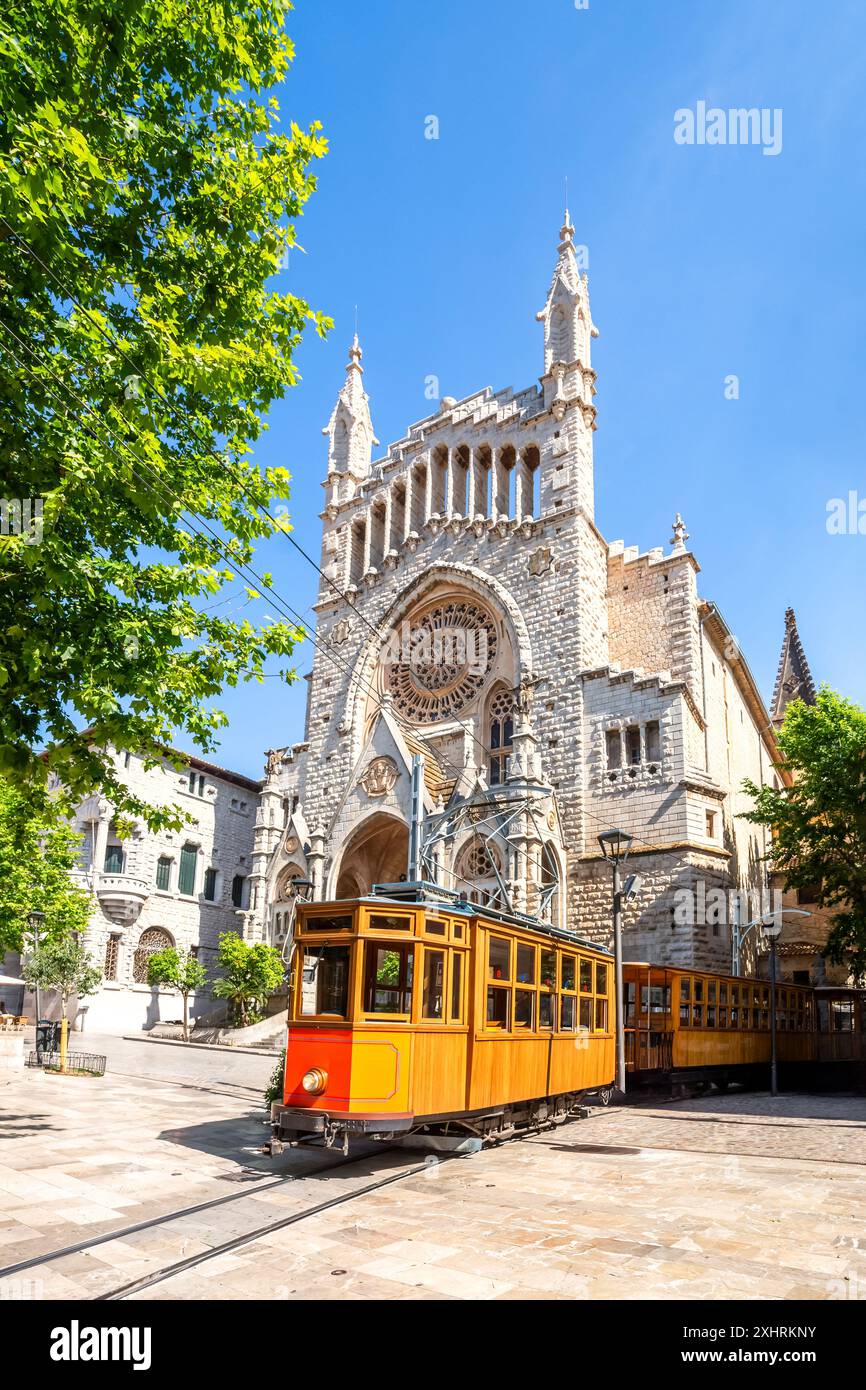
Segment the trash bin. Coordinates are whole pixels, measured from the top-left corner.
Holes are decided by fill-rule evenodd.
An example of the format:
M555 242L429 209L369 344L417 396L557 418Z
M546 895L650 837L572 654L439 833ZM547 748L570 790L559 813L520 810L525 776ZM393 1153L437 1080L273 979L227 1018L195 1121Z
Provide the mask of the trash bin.
M42 1019L37 1022L36 1033L36 1049L37 1057L41 1058L43 1052L54 1053L59 1050L60 1023L46 1019Z

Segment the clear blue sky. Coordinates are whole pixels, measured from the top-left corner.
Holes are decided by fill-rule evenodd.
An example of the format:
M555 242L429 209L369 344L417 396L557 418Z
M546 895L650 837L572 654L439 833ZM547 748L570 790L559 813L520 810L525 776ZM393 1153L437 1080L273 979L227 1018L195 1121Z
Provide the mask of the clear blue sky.
M257 458L289 467L294 477L290 507L298 538L318 560L326 440L321 435L342 382L356 303L374 425L383 448L433 408L423 395L426 376L438 374L442 395L530 385L542 371L541 330L535 321L554 267L566 175L576 240L589 248L599 415L595 439L597 521L604 535L645 549L668 542L674 512L682 511L701 570L700 589L726 615L768 700L774 683L786 605L794 606L813 677L866 704L863 612L866 535L827 535L827 501L853 490L866 499L863 413L866 94L866 4L855 0L592 0L584 11L571 0L443 0L433 4L299 0L286 25L297 46L296 64L279 96L286 120L322 120L331 147L297 234L304 247L279 280L336 320L327 343L310 336L297 359L304 379L274 410ZM226 695L232 721L216 757L223 764L258 777L264 749L302 739L305 681L288 689L274 680ZM673 140L674 112L703 100L710 106L782 108L782 150L775 158L754 147L679 146ZM314 602L317 575L284 540L268 543L258 559L275 573L277 589L301 610ZM724 399L728 374L740 377L740 400ZM423 138L427 115L440 119L439 141ZM298 648L298 671L310 670L312 648Z

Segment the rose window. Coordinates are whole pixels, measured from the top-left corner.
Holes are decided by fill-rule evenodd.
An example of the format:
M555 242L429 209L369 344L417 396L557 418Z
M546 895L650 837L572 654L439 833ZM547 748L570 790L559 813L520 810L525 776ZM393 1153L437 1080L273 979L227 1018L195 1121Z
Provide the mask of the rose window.
M484 687L494 663L497 649L496 626L489 613L472 602L446 601L429 606L402 623L392 638L383 663L385 688L391 692L397 710L414 723L432 724L449 718L467 706Z

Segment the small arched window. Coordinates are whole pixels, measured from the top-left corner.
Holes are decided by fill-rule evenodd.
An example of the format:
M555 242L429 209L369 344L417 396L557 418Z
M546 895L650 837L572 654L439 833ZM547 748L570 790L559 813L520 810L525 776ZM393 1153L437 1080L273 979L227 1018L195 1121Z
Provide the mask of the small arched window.
M174 944L172 938L168 932L161 928L148 928L143 931L134 954L133 969L133 979L136 984L148 984L148 963L151 956L156 953L171 948Z
M456 887L461 893L465 892L469 900L482 905L494 903L501 896L497 871L502 872L501 862L498 853L492 846L487 846L478 836L465 848L460 857L456 873L457 880Z
M488 715L488 743L490 754L489 782L491 786L500 785L506 781L513 748L513 698L510 692L503 687L494 693L489 706Z
M541 870L541 888L542 892L541 917L555 926L560 924L560 871L556 854L549 844L545 844L542 851Z

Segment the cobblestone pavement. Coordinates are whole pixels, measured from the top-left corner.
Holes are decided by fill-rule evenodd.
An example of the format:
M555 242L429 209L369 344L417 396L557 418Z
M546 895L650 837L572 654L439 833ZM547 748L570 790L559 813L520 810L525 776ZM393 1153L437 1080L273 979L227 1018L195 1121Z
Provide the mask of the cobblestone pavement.
M137 1299L302 1299L865 1298L866 1294L866 1097L731 1095L593 1112L588 1119L474 1156L429 1164L420 1173L271 1234L135 1295ZM0 1262L4 1267L203 1201L243 1193L242 1198L0 1279L0 1298L90 1298L283 1217L423 1162L423 1154L369 1149L362 1161L326 1173L338 1156L307 1149L270 1161L257 1152L265 1134L258 1099L271 1059L202 1055L132 1043L113 1051L112 1069L102 1081L28 1075L0 1090Z

